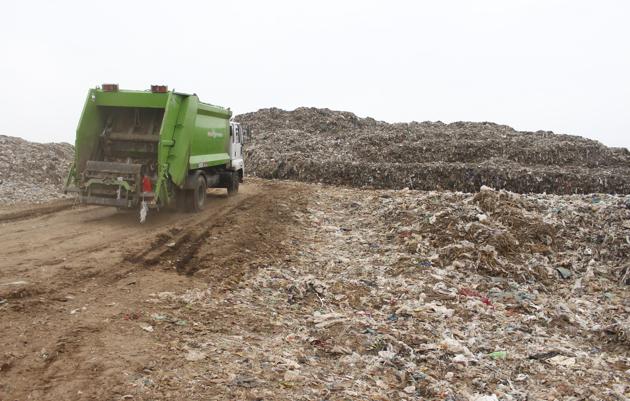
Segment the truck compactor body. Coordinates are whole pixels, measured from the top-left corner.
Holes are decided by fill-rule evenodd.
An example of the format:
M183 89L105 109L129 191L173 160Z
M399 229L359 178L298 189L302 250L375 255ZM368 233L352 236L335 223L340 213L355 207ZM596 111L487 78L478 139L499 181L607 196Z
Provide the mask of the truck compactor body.
M149 208L156 208L172 205L187 211L200 211L204 206L207 187L226 187L229 195L237 192L244 173L242 150L244 131L239 124L230 121L231 110L200 102L196 95L169 91L163 86L152 86L150 91L119 90L116 84L89 90L76 132L75 159L66 184L66 191L78 193L81 203L141 209L141 221Z

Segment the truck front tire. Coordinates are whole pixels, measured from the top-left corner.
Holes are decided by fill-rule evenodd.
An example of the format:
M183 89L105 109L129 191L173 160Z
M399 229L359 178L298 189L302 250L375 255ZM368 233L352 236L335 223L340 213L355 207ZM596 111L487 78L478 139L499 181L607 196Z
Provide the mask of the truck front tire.
M230 174L230 177L227 188L228 196L233 196L238 193L239 187L239 181L240 181L238 172L234 172Z

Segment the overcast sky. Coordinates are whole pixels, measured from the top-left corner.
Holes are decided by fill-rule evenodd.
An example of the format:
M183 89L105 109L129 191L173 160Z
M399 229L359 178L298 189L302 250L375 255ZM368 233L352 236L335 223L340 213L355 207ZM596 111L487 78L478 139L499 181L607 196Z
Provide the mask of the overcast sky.
M72 141L87 89L105 82L119 83L122 89L145 89L158 82L180 91L197 93L203 101L232 108L237 114L272 106L289 109L301 106L329 107L391 122L412 121L493 121L524 130L550 130L589 137L611 146L630 146L630 1L525 0L377 1L253 1L19 1L2 2L0 6L0 133L38 141Z

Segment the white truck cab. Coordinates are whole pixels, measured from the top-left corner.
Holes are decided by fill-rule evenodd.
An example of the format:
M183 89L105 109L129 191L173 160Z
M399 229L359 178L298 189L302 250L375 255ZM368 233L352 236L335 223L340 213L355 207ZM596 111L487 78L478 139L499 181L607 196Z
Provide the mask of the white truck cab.
M244 170L243 149L243 145L245 130L239 123L231 121L230 124L230 139L229 146L230 166L230 170L239 172L239 181L243 183Z

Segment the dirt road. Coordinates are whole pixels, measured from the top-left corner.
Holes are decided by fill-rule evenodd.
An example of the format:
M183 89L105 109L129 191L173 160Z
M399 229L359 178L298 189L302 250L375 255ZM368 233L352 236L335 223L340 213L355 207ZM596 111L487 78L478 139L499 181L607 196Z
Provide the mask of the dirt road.
M282 256L281 239L290 220L275 204L290 198L299 205L298 193L289 194L282 185L250 183L233 199L221 194L210 195L207 209L200 215L168 213L152 214L145 225L138 224L136 213L120 213L110 208L93 207L45 206L27 210L11 210L0 216L0 241L3 245L0 259L0 312L0 400L120 399L131 396L133 384L137 378L182 360L181 353L153 333L152 315L169 329L181 332L201 330L192 324L184 311L161 309L150 300L196 289L221 294L238 285L241 278L258 269L257 260ZM195 317L197 326L203 320L216 331L235 322L209 315ZM179 398L172 393L167 398Z

